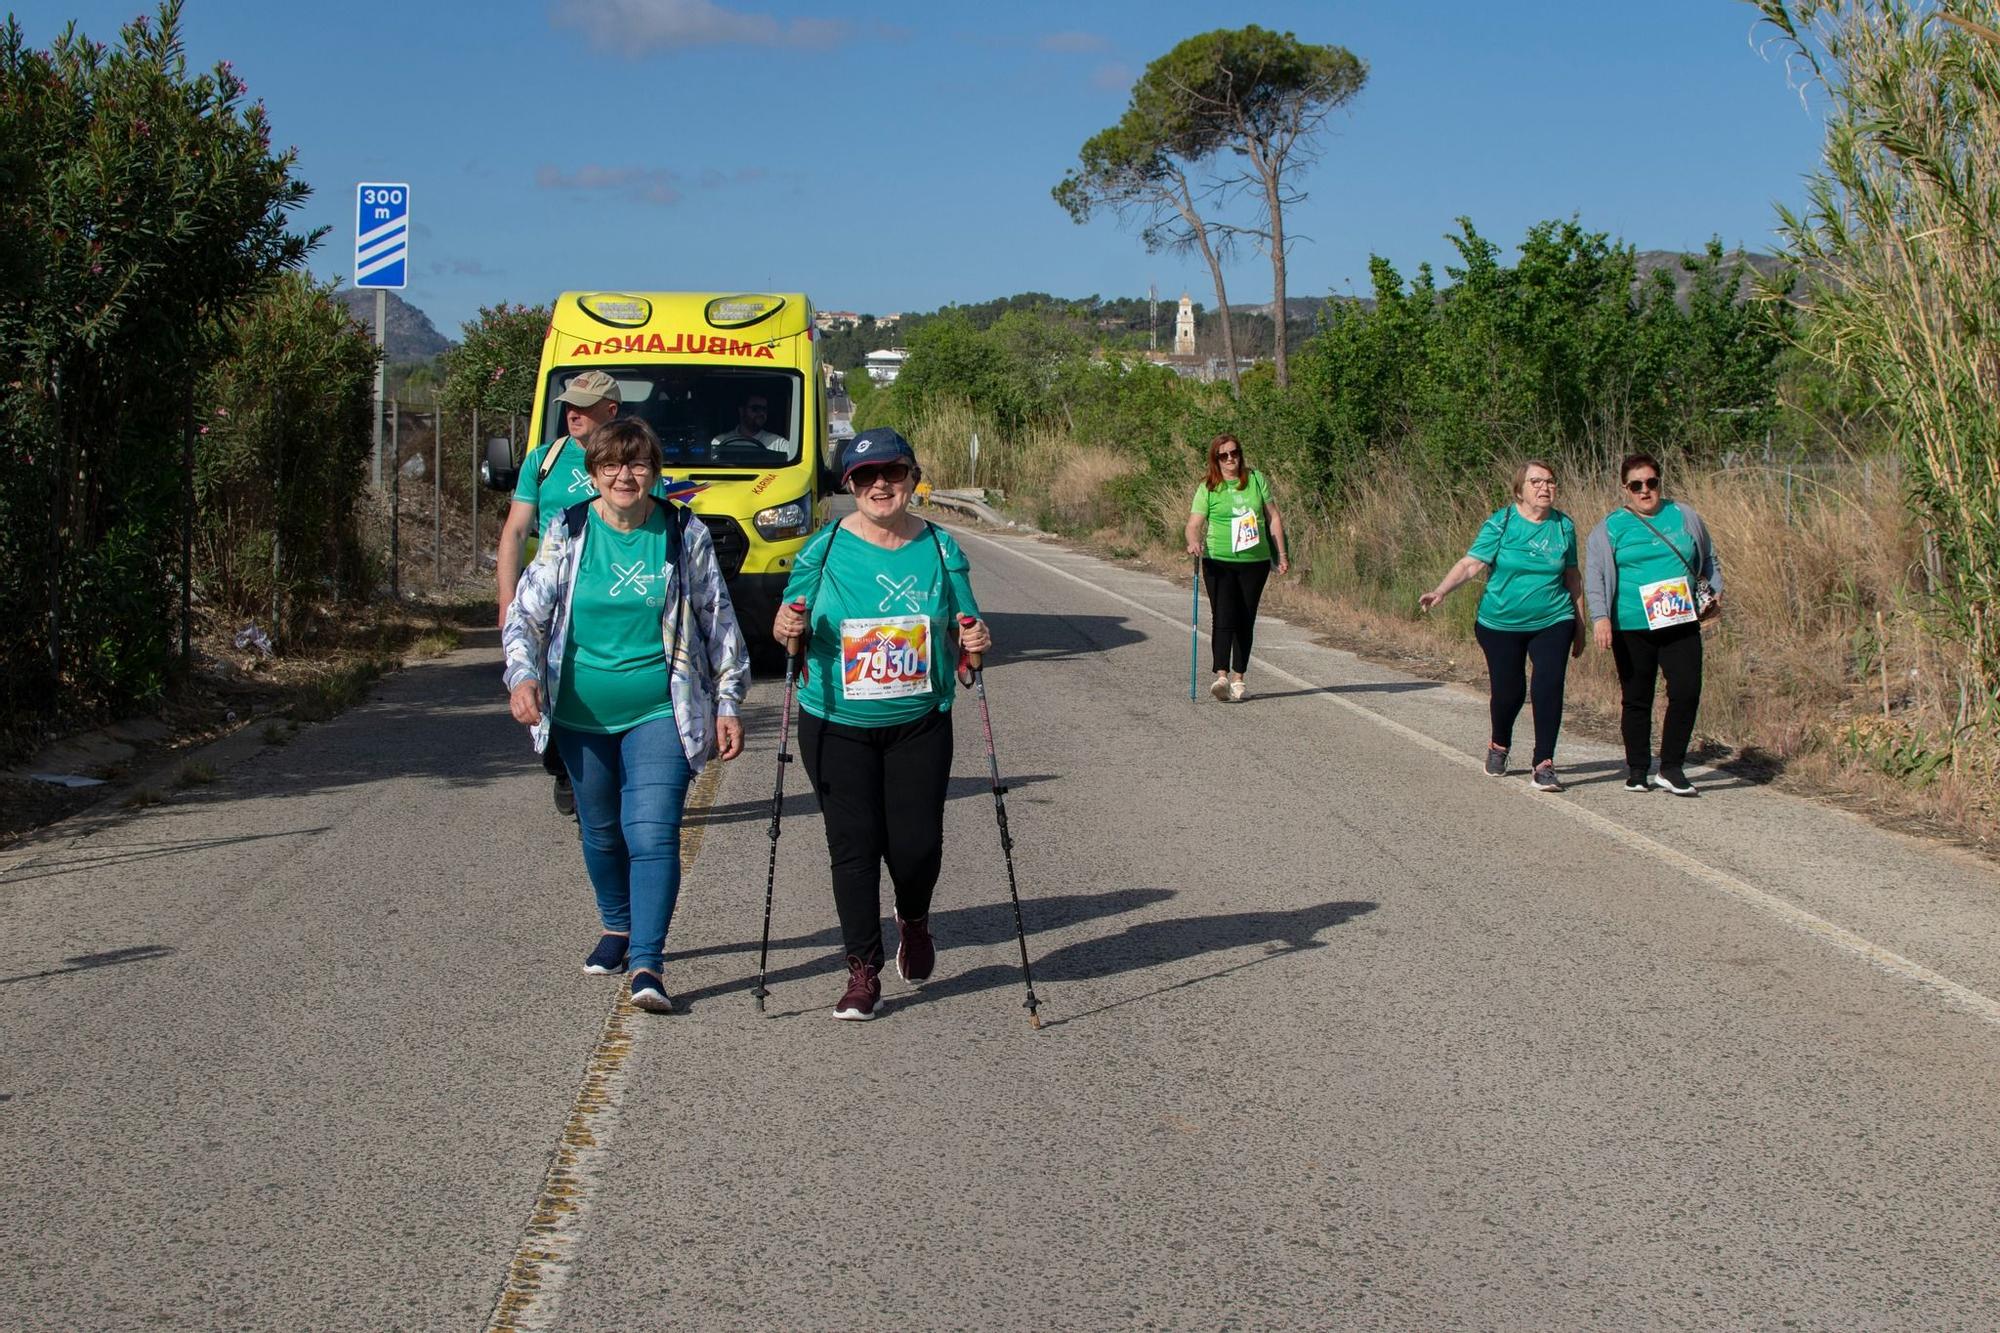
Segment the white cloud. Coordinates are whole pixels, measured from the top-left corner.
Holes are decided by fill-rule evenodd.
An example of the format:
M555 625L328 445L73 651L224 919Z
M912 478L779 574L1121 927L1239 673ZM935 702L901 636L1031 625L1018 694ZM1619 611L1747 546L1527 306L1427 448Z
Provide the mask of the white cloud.
M838 45L851 35L851 25L839 19L797 18L784 22L771 15L733 10L708 0L556 0L550 13L553 25L581 29L594 47L634 57L664 51L731 45L826 50Z
M565 172L553 165L543 164L536 170L535 185L545 190L606 191L619 194L635 201L659 205L672 205L682 198L675 173L662 168L610 167L588 163L572 172Z
M1047 52L1065 54L1087 54L1110 50L1112 45L1109 39L1101 35L1082 31L1059 31L1045 35L1037 40L1038 49Z

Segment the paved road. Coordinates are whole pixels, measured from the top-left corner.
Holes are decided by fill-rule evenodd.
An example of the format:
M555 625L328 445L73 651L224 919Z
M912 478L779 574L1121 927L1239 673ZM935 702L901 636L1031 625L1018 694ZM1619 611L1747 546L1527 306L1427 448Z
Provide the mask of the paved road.
M2000 889L1989 866L1715 775L1698 802L1625 795L1609 749L1566 745L1572 791L1556 798L1480 775L1481 700L1364 664L1267 622L1249 704L1187 702L1186 590L1021 537L965 537L1003 654L989 677L1045 1018L1027 1026L975 710L960 713L936 982L917 994L891 979L886 1016L865 1026L827 1020L843 982L817 815L802 790L788 796L768 1017L749 999L763 878L777 693L754 692L752 752L709 787L669 959L683 1014L633 1015L577 966L595 935L577 851L501 702L490 641L392 678L372 703L154 808L71 828L0 862L0 1328L49 1328L1151 1327L1995 1329L2000 1314Z

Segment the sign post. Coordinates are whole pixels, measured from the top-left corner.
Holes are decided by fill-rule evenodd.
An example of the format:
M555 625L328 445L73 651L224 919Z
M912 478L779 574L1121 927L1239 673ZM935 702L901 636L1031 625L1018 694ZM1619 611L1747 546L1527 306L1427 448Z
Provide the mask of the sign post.
M374 399L373 449L370 481L379 488L382 478L382 411L385 394L386 362L381 357L385 347L386 290L407 287L410 187L405 183L362 183L357 186L356 238L353 281L357 288L376 288L375 327L378 361Z

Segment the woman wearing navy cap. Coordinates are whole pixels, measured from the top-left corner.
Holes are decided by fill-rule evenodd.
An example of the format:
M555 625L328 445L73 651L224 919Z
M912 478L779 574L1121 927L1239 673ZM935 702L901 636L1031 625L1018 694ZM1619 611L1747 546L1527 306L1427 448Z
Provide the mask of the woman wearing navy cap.
M813 539L799 555L772 630L781 645L804 639L805 669L799 686L801 755L822 809L849 977L834 1017L867 1020L877 1012L884 955L879 889L884 861L893 884L898 927L897 970L906 983L929 979L936 959L928 918L942 859L943 813L951 765L955 648L985 654L992 644L969 583L969 561L950 535L907 511L921 473L911 444L892 428L874 428L853 438L841 458L841 483L855 498L857 510Z

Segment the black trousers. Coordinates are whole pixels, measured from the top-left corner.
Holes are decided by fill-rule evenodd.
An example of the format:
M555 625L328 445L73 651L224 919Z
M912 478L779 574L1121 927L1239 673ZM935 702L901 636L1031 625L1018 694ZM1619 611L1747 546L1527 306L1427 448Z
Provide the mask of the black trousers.
M1258 605L1271 568L1267 561L1234 561L1203 558L1202 574L1211 604L1213 623L1213 671L1242 673L1247 669Z
M951 713L936 709L918 721L889 727L867 728L831 723L802 712L800 722L801 755L822 811L831 865L833 891L846 953L880 968L884 958L880 902L880 869L886 861L894 890L897 914L908 920L928 916L942 861L942 823L953 753Z
M1696 720L1702 684L1703 656L1701 628L1696 623L1659 630L1614 630L1612 646L1622 694L1621 728L1628 769L1644 771L1650 766L1650 737L1656 678L1663 673L1666 682L1667 704L1658 753L1662 770L1678 770L1683 766Z
M1529 693L1528 663L1533 663L1534 765L1553 759L1563 711L1567 667L1577 625L1573 619L1534 632L1499 631L1475 622L1475 636L1487 660L1490 683L1491 740L1503 749L1510 748L1514 724Z

